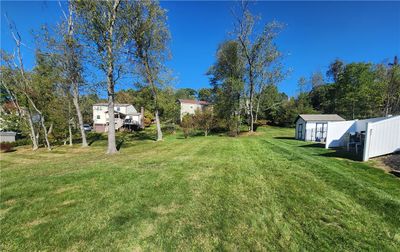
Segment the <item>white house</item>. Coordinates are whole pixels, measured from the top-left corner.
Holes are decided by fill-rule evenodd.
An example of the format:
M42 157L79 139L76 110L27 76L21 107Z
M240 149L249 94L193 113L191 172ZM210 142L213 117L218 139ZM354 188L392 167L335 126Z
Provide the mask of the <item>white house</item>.
M119 128L125 127L130 128L134 126L142 126L143 110L143 107L140 114L138 113L134 106L130 104L114 104L114 110L115 126L116 130L121 129ZM108 103L98 103L93 105L93 127L96 132L108 132L109 117L108 108Z
M211 104L205 101L201 101L185 99L179 99L178 101L180 104L180 120L182 121L183 116L184 116L187 114L191 114L193 115L197 109L203 110L206 107L211 105Z
M350 144L355 145L356 149L358 148L363 151L363 160L366 161L370 158L400 151L400 116L395 116L391 117L386 117L372 118L361 120L354 120L339 122L328 122L328 133L326 139L325 148L344 147L345 145L348 149ZM358 141L351 140L351 136L355 136L359 136Z
M295 133L295 138L300 140L311 141L325 142L327 131L328 122L333 122L344 121L346 120L336 114L299 114L295 121L296 126Z

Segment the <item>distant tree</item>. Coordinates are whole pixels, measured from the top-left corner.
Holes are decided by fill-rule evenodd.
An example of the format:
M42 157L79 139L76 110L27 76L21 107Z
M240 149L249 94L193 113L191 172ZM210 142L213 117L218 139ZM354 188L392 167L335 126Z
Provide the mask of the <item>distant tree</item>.
M261 75L263 67L269 65L276 60L277 57L272 57L277 54L276 48L273 42L282 28L282 24L276 22L272 22L265 25L262 33L258 34L254 34L256 21L256 17L249 11L248 1L243 1L240 7L240 13L235 16L236 20L235 25L235 32L237 40L240 46L241 55L244 59L246 70L246 79L248 95L249 127L251 133L254 129L253 125L254 123L254 98L257 79Z
M194 120L193 115L187 114L182 117L181 125L183 133L185 138L188 138L194 129Z
M3 87L9 91L7 92L14 97L14 104L18 109L20 117L26 120L30 130L30 136L32 141L33 149L35 151L38 147L38 140L39 136L34 124L34 116L39 117L39 122L43 132L46 146L48 150L51 150L51 146L48 137L48 130L45 124L45 116L37 105L37 100L36 102L33 95L35 88L32 81L31 75L25 70L23 57L21 51L22 39L14 23L9 21L9 25L12 37L15 43L16 48L16 52L15 56L8 55L2 51L2 60L10 71L10 75L13 79L14 87L7 86L7 83L3 82ZM21 99L25 100L24 105L20 104Z
M115 85L120 76L122 69L122 65L118 64L119 60L122 59L122 52L126 52L127 34L127 27L124 21L134 18L129 11L128 2L121 2L121 0L111 0L109 1L74 1L74 7L78 17L79 25L81 32L91 48L92 54L97 56L97 60L93 60L99 68L106 75L107 81L108 112L109 116L108 133L108 146L107 153L112 154L117 152L115 137L114 101L115 95Z
M151 88L153 101L154 101L156 126L157 126L157 142L163 139L160 120L160 103L158 91L160 87L163 83L162 74L165 70L164 62L168 56L168 51L167 44L170 38L170 34L166 23L167 19L166 12L163 8L161 8L158 2L147 0L140 1L134 2L133 7L133 14L134 18L127 20L131 21L125 25L132 27L128 33L129 39L133 41L130 45L130 59L132 60L147 84Z
M339 76L343 73L344 67L345 66L344 62L339 59L336 59L331 63L327 72L327 76L331 78L334 82L338 82L339 80Z
M319 71L315 72L311 75L311 84L312 88L316 88L325 84L324 78L321 72Z
M379 79L384 82L385 90L384 112L385 116L394 113L400 114L400 66L398 63L397 55L396 57L395 55L393 63L390 63L388 67L384 67L378 68L377 74Z
M195 115L193 116L194 124L196 128L201 130L204 131L204 135L207 136L213 125L214 118L213 113L212 107L208 107L202 110L198 109L195 111Z
M201 88L198 92L198 100L206 101L212 103L213 101L213 89L211 88Z
M236 40L228 40L219 46L216 57L216 61L213 66L209 69L208 74L215 93L214 106L214 114L225 121L229 124L228 128L235 129L236 134L239 132L241 120L241 112L244 89L244 64L243 59L240 55L240 46Z
M197 93L197 91L191 88L181 88L176 90L175 95L176 99L196 99Z
M308 80L304 77L300 77L298 81L298 90L299 94L305 93L307 92L307 88Z

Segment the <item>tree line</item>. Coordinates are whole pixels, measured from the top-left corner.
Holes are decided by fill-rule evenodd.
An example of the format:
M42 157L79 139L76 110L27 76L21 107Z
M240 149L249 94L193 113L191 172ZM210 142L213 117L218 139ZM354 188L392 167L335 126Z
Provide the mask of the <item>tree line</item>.
M31 70L26 70L21 49L25 44L12 20L8 20L11 37L15 44L15 52L1 51L1 84L2 128L22 132L28 136L35 151L41 144L51 150L51 145L62 142L72 144L74 136L78 134L83 147L88 147L88 143L83 125L92 121L92 105L98 102L107 102L109 111L113 111L115 103L126 103L145 108L146 123L154 122L156 126L156 140L163 140L163 128L180 123L186 138L196 129L203 131L205 136L210 132L225 132L234 137L245 128L251 133L261 125L268 124L282 126L292 126L297 115L303 113L336 113L347 119L374 117L400 113L400 68L396 57L390 64L377 64L360 62L346 63L337 58L330 64L327 73L315 72L309 78L303 77L298 80L298 92L293 98L280 91L278 87L289 73L283 65L284 54L277 48L276 39L284 28L284 24L277 22L262 23L260 17L251 13L249 2L238 3L232 11L234 26L227 39L220 43L215 54L215 61L206 72L210 82L210 87L197 90L190 88L173 89L171 85L173 77L164 64L170 57L168 46L170 35L167 24L166 11L156 1L128 1L120 0L98 1L70 1L67 6L60 6L61 17L56 27L46 26L35 34L35 67ZM177 99L194 99L208 101L212 106L180 119L180 109ZM114 117L110 115L109 122L107 153L116 153ZM128 81L132 87L115 92L115 85ZM107 93L106 99L98 98L98 89ZM99 73L103 74L99 81L94 81Z

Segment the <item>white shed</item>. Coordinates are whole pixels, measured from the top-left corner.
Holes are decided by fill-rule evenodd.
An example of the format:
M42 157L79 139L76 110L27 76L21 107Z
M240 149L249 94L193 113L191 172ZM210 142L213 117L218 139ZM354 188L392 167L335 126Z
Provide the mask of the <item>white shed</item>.
M296 128L295 131L295 138L299 140L312 141L325 142L326 137L327 133L327 123L330 122L344 121L346 120L336 114L299 114L295 121Z
M358 144L363 151L363 160L366 161L370 158L400 151L400 116L394 116L392 117L388 117L370 118L362 120L356 120L340 122L332 122L328 123L328 131L325 148L343 147L348 146L349 140L349 135L353 133L359 133L365 137L360 139Z
M2 132L4 131L0 132L0 142L15 142L16 132Z

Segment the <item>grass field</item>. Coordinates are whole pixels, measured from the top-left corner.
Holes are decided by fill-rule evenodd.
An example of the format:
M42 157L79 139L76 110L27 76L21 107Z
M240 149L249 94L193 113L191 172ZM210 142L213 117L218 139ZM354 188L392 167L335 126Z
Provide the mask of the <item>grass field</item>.
M233 138L218 136L183 138L180 134L169 136L162 142L147 141L145 133L136 139L126 139L117 155L110 156L104 155L106 141L99 139L86 149L75 147L58 147L50 152L43 150L35 152L23 148L11 153L1 154L1 251L67 250L72 251L102 250L155 251L222 250L229 251L258 250L277 251L300 250L329 251L346 250L357 251L364 250L397 251L400 247L400 179L373 167L369 164L336 157L334 151L326 150L315 144L292 140L294 129L259 128L260 134Z

